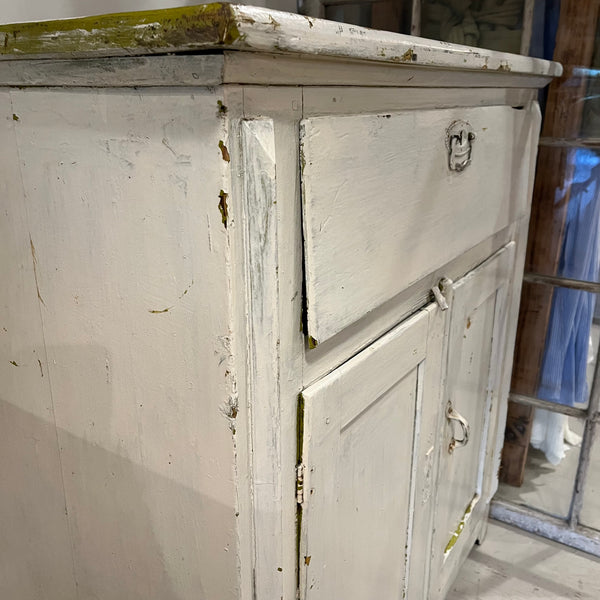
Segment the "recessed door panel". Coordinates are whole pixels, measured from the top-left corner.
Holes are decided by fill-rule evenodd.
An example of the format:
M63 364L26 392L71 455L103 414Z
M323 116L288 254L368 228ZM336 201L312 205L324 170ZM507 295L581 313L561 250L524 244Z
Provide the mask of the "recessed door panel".
M489 439L489 426L498 407L498 395L502 363L506 323L506 297L514 260L514 243L511 243L479 267L453 285L449 300L450 317L447 341L447 368L446 383L442 392L445 405L440 450L440 462L436 508L434 542L434 579L433 598L443 597L465 554L469 551L482 518L487 517L487 491L484 484L484 471L492 464L491 453L496 441Z
M429 403L428 411L439 401L439 389L430 389L426 375L429 369L440 368L440 353L433 350L443 342L430 339L430 325L434 320L430 309L422 311L392 331L336 370L303 392L304 407L303 466L304 471L300 555L302 597L308 600L361 600L401 598L407 593L413 522L422 522L423 506L428 505L415 491L415 475L422 451L424 433L421 428L423 404ZM427 417L426 430L432 418Z

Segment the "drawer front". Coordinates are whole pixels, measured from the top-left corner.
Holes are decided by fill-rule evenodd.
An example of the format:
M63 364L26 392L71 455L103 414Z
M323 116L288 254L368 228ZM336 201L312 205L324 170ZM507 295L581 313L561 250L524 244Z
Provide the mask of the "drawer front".
M528 210L529 181L540 123L538 108L535 104L520 110L506 106L417 111L407 111L390 115L360 115L310 118L301 123L302 181L308 333L314 343L321 343L428 274L508 225ZM462 145L448 139L462 130L473 135L463 136Z

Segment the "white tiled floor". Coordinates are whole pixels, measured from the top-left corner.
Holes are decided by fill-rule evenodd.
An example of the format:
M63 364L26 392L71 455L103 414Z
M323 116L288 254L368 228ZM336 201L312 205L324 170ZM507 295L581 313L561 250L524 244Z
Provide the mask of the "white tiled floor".
M556 543L529 534L492 520L483 546L475 546L446 600L528 600L539 599L600 600L600 560Z

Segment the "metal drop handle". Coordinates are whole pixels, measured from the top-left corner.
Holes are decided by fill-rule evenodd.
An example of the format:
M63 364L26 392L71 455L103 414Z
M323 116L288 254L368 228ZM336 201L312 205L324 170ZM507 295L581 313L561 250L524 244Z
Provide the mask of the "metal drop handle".
M454 421L456 421L460 424L462 431L462 439L456 439L453 435L448 448L449 453L452 453L456 447L466 446L469 440L470 431L470 427L466 419L453 408L451 401L448 401L446 412L446 416L452 426Z

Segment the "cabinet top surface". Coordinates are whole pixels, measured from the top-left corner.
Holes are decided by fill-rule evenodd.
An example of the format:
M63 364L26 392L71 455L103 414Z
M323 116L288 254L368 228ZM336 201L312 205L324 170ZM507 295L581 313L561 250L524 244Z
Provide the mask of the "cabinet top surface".
M503 53L381 31L261 8L234 4L214 3L168 9L114 14L47 21L0 25L0 60L43 58L70 58L149 55L183 52L210 52L226 50L250 51L370 61L380 63L478 71L498 72L551 77L561 75L562 69L560 64L529 57Z

